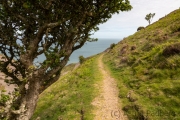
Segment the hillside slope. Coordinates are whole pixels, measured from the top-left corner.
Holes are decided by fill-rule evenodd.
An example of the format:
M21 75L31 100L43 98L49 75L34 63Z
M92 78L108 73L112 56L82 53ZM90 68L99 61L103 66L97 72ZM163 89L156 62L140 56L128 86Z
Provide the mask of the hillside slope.
M98 62L97 62L99 55L97 55L90 58L84 62L75 70L71 71L75 65L72 64L68 66L61 72L66 73L68 73L63 76L55 83L42 93L40 96L36 110L32 120L81 120L79 119L84 120L84 119L89 120L93 119L94 115L93 114L93 106L91 103L95 97L99 94L98 89L96 89L94 85L98 83L100 79L101 81L101 74L99 70L98 69ZM67 72L70 71L72 72Z
M143 30L136 32L135 34L125 38L113 47L104 53L103 61L105 65L105 69L108 69L110 74L114 77L118 85L119 91L119 99L123 108L124 112L130 120L176 120L180 119L180 93L179 95L180 87L180 10L176 10L153 24L148 26ZM41 94L36 111L33 117L33 120L72 120L92 120L95 116L93 113L94 107L92 102L97 96L101 94L97 87L102 79L102 74L98 67L98 60L100 56L99 54L88 59L75 70L68 73L68 69L64 70L65 75L58 81ZM115 110L116 117L120 118L119 110ZM71 65L69 69L72 70L75 65ZM112 116L112 112L108 114Z
M180 87L180 8L179 10L174 11L165 17L154 23L148 26L144 29L135 33L135 34L125 38L121 41L112 49L106 54L104 58L104 62L110 70L112 75L117 79L120 93L119 96L123 103L123 109L127 115L129 119L142 120L171 120L180 119L180 93L179 95Z

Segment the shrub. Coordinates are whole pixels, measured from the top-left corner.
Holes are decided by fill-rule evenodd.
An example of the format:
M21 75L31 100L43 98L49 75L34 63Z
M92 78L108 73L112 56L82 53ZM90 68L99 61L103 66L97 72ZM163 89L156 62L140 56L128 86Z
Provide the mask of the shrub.
M139 31L143 29L146 29L142 26L141 26L137 28L137 31Z
M79 56L79 61L81 65L85 60L86 59L82 56Z
M114 43L113 42L110 46L110 49L113 49L114 48L116 44Z

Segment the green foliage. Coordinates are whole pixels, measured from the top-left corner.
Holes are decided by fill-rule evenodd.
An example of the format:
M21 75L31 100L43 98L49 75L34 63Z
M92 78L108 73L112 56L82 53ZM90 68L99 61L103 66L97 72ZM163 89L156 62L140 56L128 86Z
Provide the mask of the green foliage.
M141 26L137 28L137 31L144 29L146 29L142 26Z
M79 61L81 65L86 59L82 56L79 56Z
M9 99L10 101L10 96L3 93L6 91L0 91L0 120L8 120L6 116L8 114L6 112L8 111L4 111L7 109L5 108L7 104L6 104Z
M2 93L0 95L0 105L5 105L6 102L10 99L9 95L6 95Z
M114 43L113 42L110 46L110 49L113 49L114 48L116 44Z
M147 14L145 18L148 22L150 24L152 20L155 15L155 13L151 13Z
M3 89L2 92L0 89L0 120L8 120L6 116L7 115L6 111L7 113L6 109L7 105L6 107L7 104L7 101L10 100L10 96L5 94L4 93Z

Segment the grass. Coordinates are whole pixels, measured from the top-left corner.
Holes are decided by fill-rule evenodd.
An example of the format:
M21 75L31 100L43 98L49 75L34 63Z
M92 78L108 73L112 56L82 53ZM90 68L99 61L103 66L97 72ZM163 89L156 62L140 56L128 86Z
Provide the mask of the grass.
M72 63L68 65L63 68L61 72L61 75L67 74L69 72L73 72L71 71L75 70L76 66L78 66L79 63Z
M158 21L135 33L135 34L125 38L117 44L112 47L104 56L103 61L113 77L117 80L119 91L119 99L122 101L123 109L130 120L176 120L180 119L180 93L179 95L180 87L180 55L179 51L180 35L180 9L175 11ZM94 85L101 79L101 75L97 68L98 64L97 60L99 56L97 55L87 59L75 70L71 72L75 65L69 65L63 72L71 71L54 84L41 94L36 111L32 119L33 120L39 117L42 120L55 120L59 119L72 120L76 120L83 119L92 120L93 116L92 112L94 108L91 104L92 100L98 95L98 91L96 90Z
M161 119L165 120L176 119L180 119L179 112L180 114L180 105L177 103L180 103L180 97L179 93L180 89L180 56L179 51L177 47L180 41L180 26L179 28L180 20L180 10L177 10L158 21L148 26L143 30L137 32L121 41L111 50L104 56L104 62L113 76L117 79L118 86L120 92L119 97L122 101L123 109L130 119L151 120L157 120Z
M93 107L91 104L92 100L98 95L98 91L94 88L94 84L95 84L101 79L101 75L100 72L97 67L97 62L98 56L94 57L91 57L91 58L87 60L74 71L65 75L40 95L40 98L38 102L37 108L33 117L32 120L34 120L39 117L42 120L55 120L59 119L68 120L78 120L83 118L88 120L93 119L93 113L92 115Z

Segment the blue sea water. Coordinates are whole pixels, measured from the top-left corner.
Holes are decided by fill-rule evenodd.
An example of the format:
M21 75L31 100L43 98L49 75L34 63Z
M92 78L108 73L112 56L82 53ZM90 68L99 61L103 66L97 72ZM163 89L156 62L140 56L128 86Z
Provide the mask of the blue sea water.
M85 43L85 45L79 49L73 52L69 59L68 64L72 63L76 63L79 62L79 56L88 57L102 52L108 48L109 48L112 43L117 43L122 39L98 39L98 41L93 42L89 42Z
M78 63L79 61L79 56L81 56L85 57L85 58L90 56L95 55L102 52L108 48L109 48L112 43L117 43L122 39L98 39L98 41L90 42L86 42L84 46L83 46L79 49L73 52L70 57L68 62L67 65L71 63ZM37 65L45 60L45 56L44 55L40 55L40 56L36 58L34 62L35 64L36 65Z

